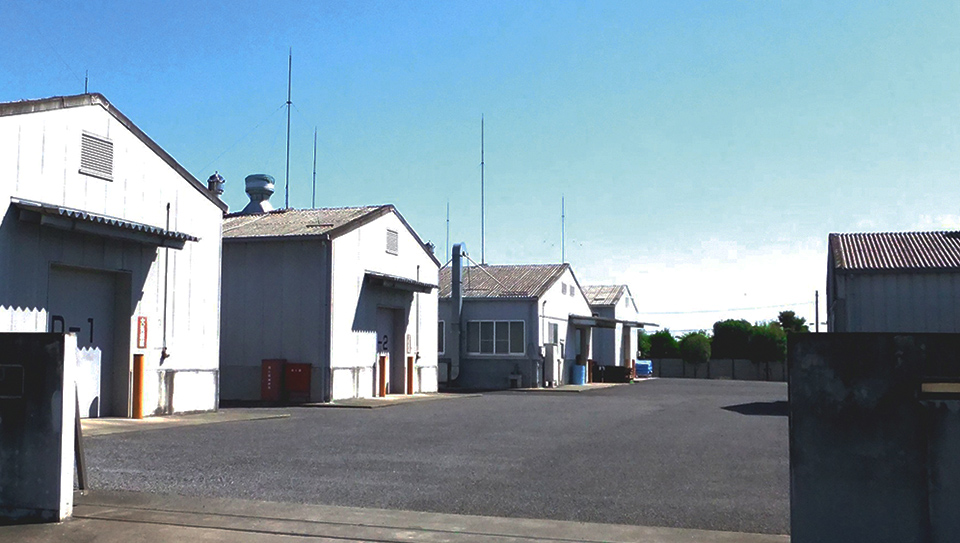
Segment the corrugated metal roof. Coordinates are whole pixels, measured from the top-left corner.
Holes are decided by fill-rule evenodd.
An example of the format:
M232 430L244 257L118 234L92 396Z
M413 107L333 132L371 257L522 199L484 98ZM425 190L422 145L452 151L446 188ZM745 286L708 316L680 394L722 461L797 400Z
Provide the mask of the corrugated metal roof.
M860 233L840 234L829 234L829 245L836 270L857 271L909 270L918 271L956 269L960 268L960 232L939 232Z
M495 298L513 298L540 297L570 266L566 264L548 264L546 265L493 265L471 266L463 268L463 280L464 297ZM448 265L440 270L440 288L439 295L442 299L451 297L451 277L452 267Z
M118 229L154 236L160 240L168 239L180 242L193 241L200 241L197 237L188 234L146 224L70 208L57 205L11 198L11 203L18 208L43 214L57 216L72 220L102 225Z
M223 231L223 239L289 236L307 236L324 234L370 214L387 206L364 206L355 207L308 209L282 209L260 214L249 215L233 214L227 215L224 220Z
M626 285L592 285L582 287L589 305L598 305L602 306L611 305L616 305L622 296L626 291Z

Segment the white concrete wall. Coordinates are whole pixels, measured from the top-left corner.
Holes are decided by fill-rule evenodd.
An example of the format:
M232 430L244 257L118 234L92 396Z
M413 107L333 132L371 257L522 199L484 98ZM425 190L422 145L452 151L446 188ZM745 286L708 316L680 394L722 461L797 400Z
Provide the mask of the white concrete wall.
M259 400L261 393L261 365L263 359L285 359L292 363L311 363L311 400L323 401L325 392L325 377L329 350L328 333L330 309L329 284L329 245L317 238L303 240L292 237L286 240L244 241L225 240L223 248L223 279L221 352L221 397L226 400Z
M374 366L377 360L376 341L376 306L399 308L407 311L405 333L411 336L411 353L415 358L415 374L422 376L414 386L414 392L435 392L437 388L437 289L427 294L365 288L364 276L366 271L378 272L437 285L439 267L395 214L389 213L333 240L332 325L330 360L333 399L372 396L374 387ZM398 255L386 253L386 229L398 231L399 240Z
M828 309L830 317L830 331L843 332L960 332L960 273L902 273L872 274L837 274L833 276L837 288L831 290L831 297Z
M558 323L558 336L563 346L561 350L564 360L572 361L576 360L576 332L573 327L568 326L569 316L573 314L583 316L592 316L590 307L571 271L567 269L559 279L540 298L538 302L540 317L539 333L541 338L540 345L549 339L548 332L548 323ZM592 356L591 345L587 344L586 349L586 354L588 358ZM567 293L563 294L563 283L567 286ZM571 287L573 287L573 295L571 296Z
M157 389L161 370L206 370L215 375L218 367L219 327L219 288L221 211L101 106L95 105L0 117L0 205L4 214L0 228L0 331L48 331L47 288L51 263L125 273L130 276L130 312L117 317L128 323L128 365L132 366L133 353L144 353L147 367L145 390ZM166 228L166 204L170 204L170 229L200 237L200 242L188 242L183 250L166 250L130 242L65 232L19 221L17 211L8 205L12 197L73 208ZM113 181L108 181L79 173L81 132L87 131L112 140L114 153ZM167 344L170 357L159 367L163 335L164 268L169 257ZM201 404L208 409L216 409L216 377L201 385L187 387L205 400ZM136 349L136 326L139 315L148 318L148 348ZM160 405L149 402L144 411L152 414ZM181 410L175 401L173 411Z

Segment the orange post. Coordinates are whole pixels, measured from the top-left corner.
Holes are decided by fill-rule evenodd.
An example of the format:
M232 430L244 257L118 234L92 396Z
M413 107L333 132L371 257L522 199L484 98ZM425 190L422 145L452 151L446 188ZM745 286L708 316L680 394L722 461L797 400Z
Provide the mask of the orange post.
M379 358L379 382L378 391L380 397L385 397L387 394L386 384L387 382L386 374L387 366L387 356L381 355Z
M406 385L406 393L411 396L414 392L414 357L408 355L407 359L406 376L407 380Z
M132 419L143 419L143 399L144 355L140 354L134 354L133 380L132 403Z

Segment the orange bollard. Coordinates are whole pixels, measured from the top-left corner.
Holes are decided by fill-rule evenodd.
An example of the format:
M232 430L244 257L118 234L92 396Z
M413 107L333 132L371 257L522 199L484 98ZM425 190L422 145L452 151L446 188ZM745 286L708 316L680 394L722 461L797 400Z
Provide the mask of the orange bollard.
M133 380L132 403L132 418L137 419L143 419L143 401L144 355L140 354L134 354Z
M406 394L410 395L414 394L414 356L407 356L406 373Z

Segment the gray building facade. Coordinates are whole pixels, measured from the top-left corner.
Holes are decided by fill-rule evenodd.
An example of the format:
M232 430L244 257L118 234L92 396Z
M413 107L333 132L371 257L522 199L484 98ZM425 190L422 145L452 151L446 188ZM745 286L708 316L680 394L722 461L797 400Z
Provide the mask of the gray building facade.
M223 309L221 350L222 398L229 400L260 400L263 360L280 359L309 366L309 401L322 401L393 394L436 392L437 386L436 322L437 318L437 278L439 263L431 251L392 205L299 210L289 209L227 216L224 223L223 264Z
M960 332L960 232L903 232L899 233L862 233L830 234L827 274L827 300L828 330L832 332Z

